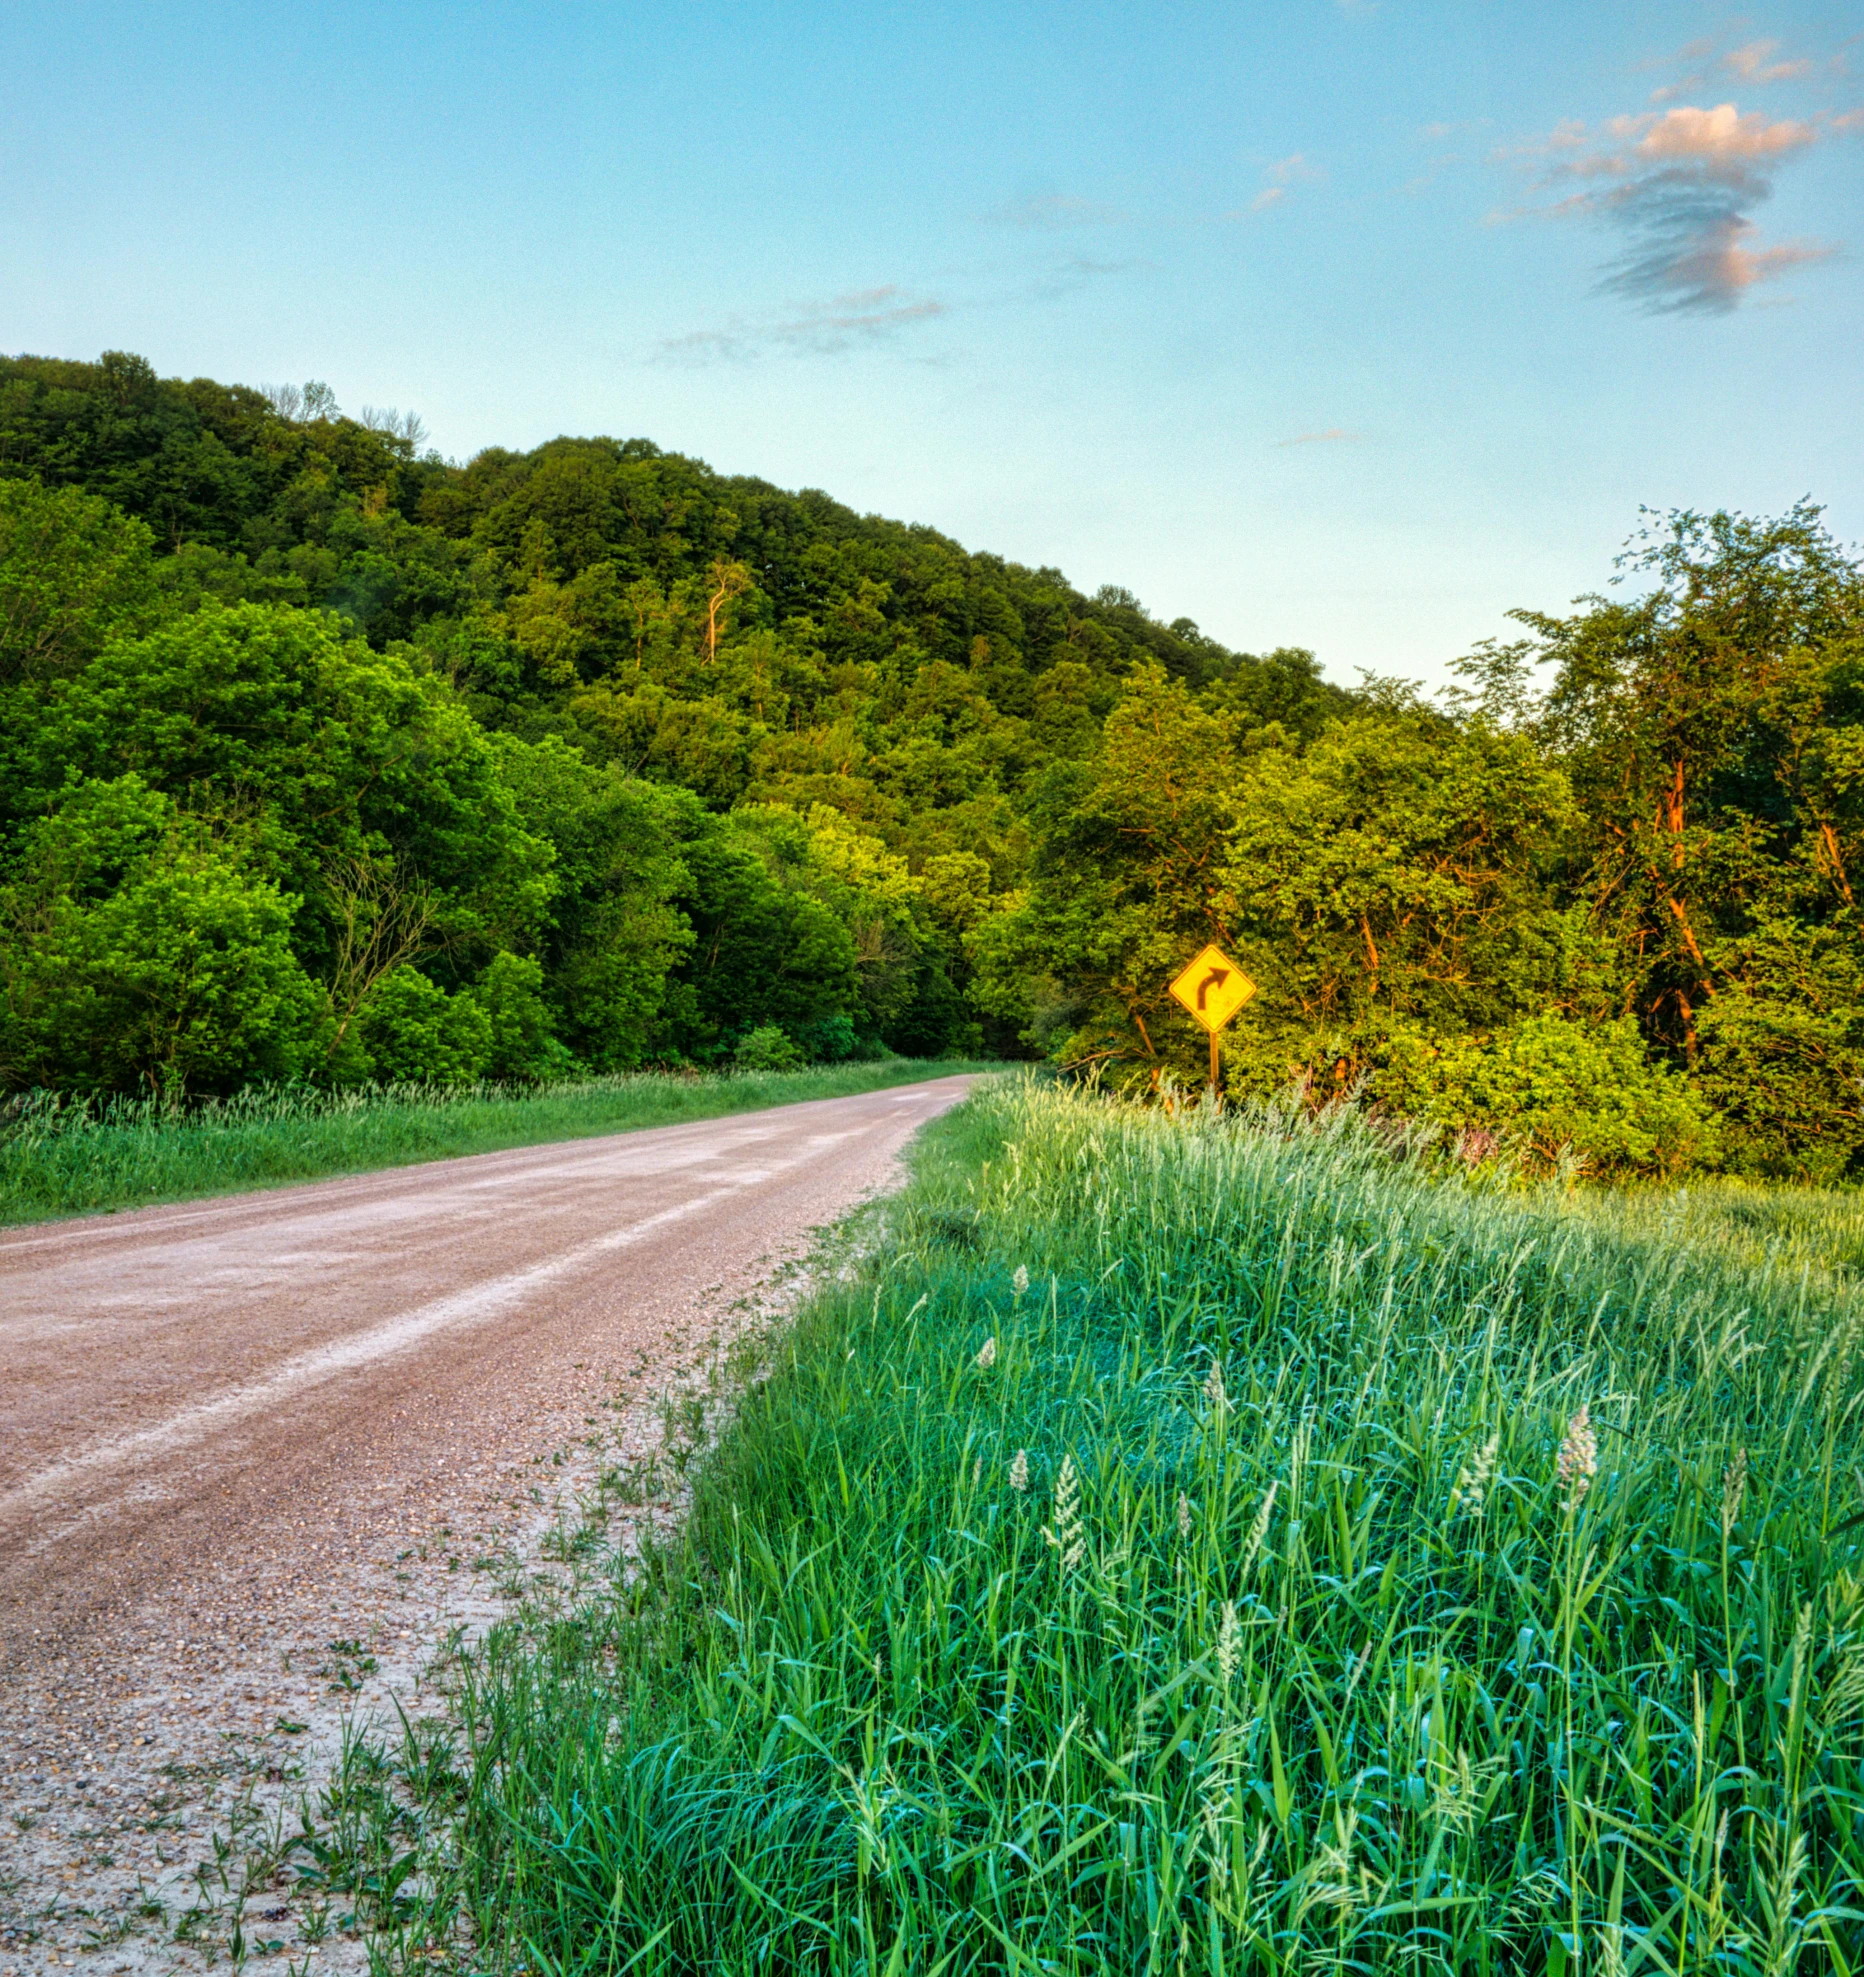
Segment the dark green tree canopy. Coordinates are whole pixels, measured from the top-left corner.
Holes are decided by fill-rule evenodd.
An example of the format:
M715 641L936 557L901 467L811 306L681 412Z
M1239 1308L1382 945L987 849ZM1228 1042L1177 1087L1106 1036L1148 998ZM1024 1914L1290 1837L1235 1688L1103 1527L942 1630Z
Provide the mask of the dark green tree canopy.
M347 416L321 384L262 390L159 378L135 356L0 359L0 1078L92 1089L227 1089L252 1078L539 1076L667 1058L770 1062L880 1048L1040 1053L1127 1087L1168 1093L1203 1076L1206 1044L1164 985L1206 940L1221 941L1262 985L1223 1047L1229 1088L1351 1092L1459 1135L1646 1173L1714 1159L1748 1172L1838 1176L1864 1167L1864 963L1855 893L1864 856L1864 582L1808 504L1772 521L1696 512L1649 519L1610 588L1461 661L1466 687L1434 701L1396 681L1335 687L1303 648L1241 653L1109 586L1088 597L1062 576L629 440L571 437L448 463L400 415Z

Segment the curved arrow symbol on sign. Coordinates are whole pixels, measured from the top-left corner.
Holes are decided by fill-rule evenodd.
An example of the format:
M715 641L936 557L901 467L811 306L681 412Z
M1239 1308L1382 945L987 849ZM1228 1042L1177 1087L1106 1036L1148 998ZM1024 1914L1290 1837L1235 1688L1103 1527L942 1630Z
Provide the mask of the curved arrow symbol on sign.
M1229 976L1229 970L1213 966L1199 986L1197 992L1197 1008L1201 1011L1206 1008L1206 999L1210 990L1214 987L1220 989Z

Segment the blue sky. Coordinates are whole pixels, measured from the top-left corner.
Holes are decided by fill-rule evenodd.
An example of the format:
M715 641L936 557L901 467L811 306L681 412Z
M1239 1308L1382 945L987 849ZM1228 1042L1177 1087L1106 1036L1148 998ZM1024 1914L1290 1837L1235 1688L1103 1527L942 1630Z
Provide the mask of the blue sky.
M1517 604L1551 609L1602 581L1641 504L1775 511L1810 493L1847 541L1864 534L1864 44L1853 9L1544 4L916 5L130 5L12 0L0 12L0 350L85 357L127 347L168 373L254 383L327 379L343 405L415 408L448 455L585 431L630 436L916 522L1095 587L1112 582L1240 647L1306 644L1344 681L1360 668L1432 679Z

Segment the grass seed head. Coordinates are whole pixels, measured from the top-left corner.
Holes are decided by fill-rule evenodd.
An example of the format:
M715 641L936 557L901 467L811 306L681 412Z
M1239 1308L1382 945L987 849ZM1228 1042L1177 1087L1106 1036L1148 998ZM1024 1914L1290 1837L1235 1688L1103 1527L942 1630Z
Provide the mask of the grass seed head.
M1235 1603L1227 1600L1223 1604L1216 1648L1216 1654L1219 1677L1224 1686L1228 1686L1233 1678L1239 1657L1240 1631Z
M1364 1869L1356 1871L1353 1857L1357 1812L1349 1809L1342 1820L1336 1815L1335 1837L1321 1845L1309 1870L1310 1879L1301 1904L1304 1911L1321 1906L1337 1910L1344 1919L1350 1917L1366 1898L1368 1877Z
M1771 1883L1769 1906L1776 1941L1789 1944L1798 1933L1793 1927L1794 1912L1798 1898L1798 1884L1810 1858L1806 1834L1802 1831L1795 1834L1782 1859L1778 1853L1777 1842L1763 1838L1763 1849L1774 1853L1778 1865L1769 1879ZM1786 1972L1798 1961L1780 1957L1769 1964L1770 1971Z
M1492 1756L1473 1765L1466 1750L1459 1746L1453 1763L1442 1759L1431 1765L1429 1812L1450 1831L1466 1831L1474 1826L1490 1786L1501 1776L1504 1760Z
M1178 1496L1176 1511L1176 1525L1180 1539L1188 1539L1192 1526L1192 1513L1188 1498L1182 1491Z
M1009 1482L1011 1490L1020 1494L1027 1492L1029 1481L1029 1467L1026 1449L1019 1448L1012 1462L1009 1475Z
M1225 1385L1221 1361L1214 1360L1203 1386L1203 1391L1213 1410L1220 1420L1227 1411L1230 1403Z
M1828 1731L1864 1711L1864 1641L1853 1641L1845 1650L1833 1678L1826 1687L1821 1701L1820 1716Z
M1084 1528L1079 1509L1079 1478L1070 1456L1065 1455L1057 1480L1054 1499L1054 1526L1044 1528L1044 1536L1057 1553L1063 1573L1072 1573L1083 1561L1086 1549Z
M1280 1482L1271 1483L1252 1527L1242 1563L1242 1576L1246 1579L1266 1539Z
M1721 1526L1724 1538L1730 1535L1741 1513L1747 1482L1748 1457L1745 1447L1740 1446L1724 1471L1721 1516Z
M988 1337L976 1355L974 1363L979 1370L988 1370L994 1365L997 1355L997 1344L994 1335Z
M1570 1420L1558 1453L1557 1472L1559 1481L1568 1493L1567 1509L1576 1510L1588 1492L1597 1473L1597 1440L1589 1420L1589 1405L1583 1404Z
M1027 1293L1030 1281L1029 1273L1025 1265L1019 1265L1012 1278L1012 1286L1015 1299L1019 1302Z
M1237 1754L1233 1732L1227 1729L1220 1734L1199 1793L1198 1805L1202 1830L1202 1846L1209 1859L1212 1885L1220 1896L1230 1883L1230 1863L1226 1835L1233 1822L1231 1811L1237 1780Z
M1452 1508L1477 1517L1481 1516L1487 1488L1492 1476L1499 1447L1499 1436L1492 1435L1476 1452L1471 1462L1460 1470L1452 1495Z

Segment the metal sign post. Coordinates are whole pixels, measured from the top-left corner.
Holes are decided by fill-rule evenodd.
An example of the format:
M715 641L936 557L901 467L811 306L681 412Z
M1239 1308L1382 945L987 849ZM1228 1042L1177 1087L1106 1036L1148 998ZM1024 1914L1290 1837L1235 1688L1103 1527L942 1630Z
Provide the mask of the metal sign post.
M1208 1032L1210 1053L1210 1084L1213 1096L1220 1095L1221 1082L1219 1033L1257 991L1257 985L1214 944L1206 947L1169 985L1169 991Z

